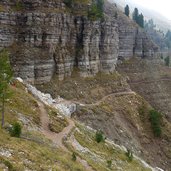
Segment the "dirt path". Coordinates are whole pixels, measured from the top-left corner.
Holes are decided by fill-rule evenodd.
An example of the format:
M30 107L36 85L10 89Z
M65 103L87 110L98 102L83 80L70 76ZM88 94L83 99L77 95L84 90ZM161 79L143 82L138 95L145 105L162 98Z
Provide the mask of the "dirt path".
M148 84L157 82L166 81L171 81L171 79L167 78L162 78L164 79L157 79L159 80L155 79L157 80L143 81L128 81L128 84Z
M64 128L62 132L58 133L56 133L52 132L49 128L49 119L48 114L44 106L44 104L38 101L37 101L40 111L41 114L40 117L42 125L42 132L46 137L54 142L57 146L61 148L66 152L71 153L64 145L63 142L63 138L67 136L75 126L75 125L74 121L69 118L67 118L68 124L68 126ZM88 164L86 160L84 160L77 156L77 158L78 162L79 162L85 167L87 171L94 171L94 169Z
M89 107L98 105L102 102L106 100L108 98L114 96L130 95L133 94L135 95L136 93L135 92L130 90L130 91L121 92L113 93L103 97L103 98L96 102L91 104L81 104L88 107ZM75 103L78 104L78 102Z
M47 112L45 108L43 103L39 101L37 101L40 111L41 114L40 117L41 122L42 126L42 132L48 139L52 140L55 144L66 152L71 153L65 146L63 143L63 138L67 137L68 135L72 130L75 126L75 124L73 120L69 118L67 118L68 126L63 129L62 132L58 133L56 133L52 132L49 128L49 117ZM103 97L103 98L96 102L91 104L83 104L78 101L69 101L65 100L60 102L65 104L74 103L80 105L91 107L92 106L98 105L106 99L112 96L119 96L124 95L135 94L135 92L134 92L130 90L130 91L121 92L113 93ZM94 171L94 169L88 164L86 160L84 160L77 156L77 160L86 168L86 170L90 171Z
M74 103L78 105L89 107L95 106L100 104L100 103L104 101L108 98L114 96L130 95L133 94L135 95L136 93L133 91L131 90L127 90L129 91L118 92L110 94L105 96L101 99L94 103L88 104L82 103L78 101L66 100L64 100L58 103L58 104L62 103L67 105L68 104Z

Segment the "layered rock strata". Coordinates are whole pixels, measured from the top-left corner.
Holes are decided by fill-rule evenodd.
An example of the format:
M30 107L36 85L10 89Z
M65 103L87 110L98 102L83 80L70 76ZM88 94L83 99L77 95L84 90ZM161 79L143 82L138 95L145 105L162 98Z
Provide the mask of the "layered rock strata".
M117 8L108 3L105 4L104 12L105 14L103 19L91 20L87 16L86 12L90 4L82 3L75 4L73 11L64 5L61 1L56 1L52 0L48 1L34 0L13 1L3 0L0 4L0 48L10 47L11 53L11 61L15 75L21 77L29 82L38 84L50 81L56 73L58 77L61 81L66 77L70 76L74 70L77 70L81 76L92 76L99 72L113 73L119 57L124 58L131 57L135 54L141 57L147 56L150 57L154 55L156 49L153 43L151 43L145 33L122 15L116 16ZM131 23L127 27L127 22Z

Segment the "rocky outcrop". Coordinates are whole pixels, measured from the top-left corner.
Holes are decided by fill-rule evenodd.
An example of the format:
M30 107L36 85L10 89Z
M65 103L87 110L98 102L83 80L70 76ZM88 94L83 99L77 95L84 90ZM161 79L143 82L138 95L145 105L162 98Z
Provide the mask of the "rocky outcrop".
M144 57L156 57L157 55L158 50L158 46L154 43L152 41L148 36L143 29L139 27L130 19L126 16L120 13L119 13L118 17L119 33L119 41L120 39L119 46L119 59L123 59L133 57L131 56Z
M75 4L72 11L66 7L64 3L52 0L48 1L34 0L26 0L13 2L6 0L0 2L1 9L0 16L0 48L6 47L10 47L11 53L11 61L15 75L21 77L30 82L38 84L50 81L55 74L61 80L71 75L75 68L83 77L94 75L100 71L108 73L112 73L115 69L118 60L118 56L124 58L131 57L135 54L142 57L147 56L152 57L156 51L153 43L148 38L141 29L140 29L132 22L128 21L123 15L118 17L116 16L117 8L106 2L104 10L105 14L104 19L99 19L95 21L88 19L86 12L89 4L81 3ZM131 23L127 26L127 22Z

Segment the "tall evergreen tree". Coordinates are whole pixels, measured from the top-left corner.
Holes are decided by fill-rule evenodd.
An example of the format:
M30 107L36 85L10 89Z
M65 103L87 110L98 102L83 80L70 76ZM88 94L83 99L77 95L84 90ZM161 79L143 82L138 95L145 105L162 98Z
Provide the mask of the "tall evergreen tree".
M127 4L124 10L125 15L129 17L130 12L129 7Z
M135 8L133 14L133 19L140 27L144 28L144 17L142 13L140 15L138 10L139 9Z
M166 43L169 49L170 47L171 49L171 31L169 30L168 30L165 36Z
M0 53L0 100L2 104L1 106L2 114L1 126L3 127L4 126L4 122L5 108L5 104L6 100L9 96L8 86L9 86L10 81L12 77L12 73L10 64L9 59L8 52L4 50L1 52Z
M137 23L139 17L139 13L137 8L135 8L133 14L133 20Z
M137 23L140 27L144 28L144 17L142 13L138 16L138 23Z

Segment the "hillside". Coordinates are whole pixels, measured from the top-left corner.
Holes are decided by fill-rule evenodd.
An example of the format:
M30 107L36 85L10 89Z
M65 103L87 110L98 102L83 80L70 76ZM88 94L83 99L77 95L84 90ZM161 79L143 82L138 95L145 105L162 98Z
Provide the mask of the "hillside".
M99 170L104 171L109 170L116 170L120 168L124 170L132 170L132 168L136 168L136 170L151 170L148 166L141 162L138 158L134 157L133 161L129 163L129 160L125 153L124 148L114 145L112 141L106 140L106 142L98 143L95 140L95 131L84 126L78 122L65 117L62 115L54 108L47 106L37 99L36 99L30 94L22 83L15 81L15 85L11 86L10 89L13 93L13 95L6 106L5 124L7 129L12 123L18 121L22 126L22 133L21 138L10 137L8 130L0 129L0 169L21 171L24 170L61 170L59 171L66 170L93 170L91 171ZM51 132L49 125L51 116L53 117L52 121L56 132ZM108 159L112 162L110 166L108 166ZM76 160L73 159L73 154L76 154ZM58 128L60 124L62 127Z
M11 96L5 104L5 128L0 129L0 170L19 171L45 171L49 170L70 171L151 171L171 171L171 111L170 102L171 98L170 83L171 73L169 60L167 66L165 57L161 58L159 48L151 39L144 30L129 18L115 5L106 0L103 5L101 0L45 0L0 0L0 50L4 48L9 51L10 62L14 75L9 85ZM10 136L10 132L16 122L23 126L20 138ZM6 73L2 72L2 78L6 78Z

